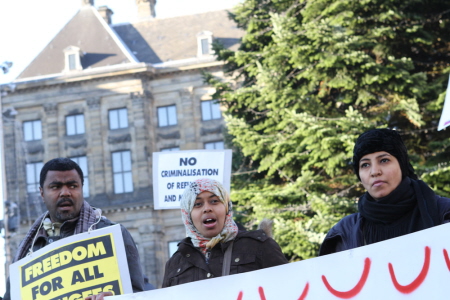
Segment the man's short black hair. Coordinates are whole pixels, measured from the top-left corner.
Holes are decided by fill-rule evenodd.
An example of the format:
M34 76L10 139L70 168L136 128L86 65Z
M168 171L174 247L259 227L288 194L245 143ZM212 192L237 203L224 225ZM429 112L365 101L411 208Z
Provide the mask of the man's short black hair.
M75 169L79 175L80 176L82 185L84 184L84 179L83 172L77 163L72 160L68 158L54 158L46 163L41 170L40 175L40 187L42 188L47 175L48 171L69 171Z

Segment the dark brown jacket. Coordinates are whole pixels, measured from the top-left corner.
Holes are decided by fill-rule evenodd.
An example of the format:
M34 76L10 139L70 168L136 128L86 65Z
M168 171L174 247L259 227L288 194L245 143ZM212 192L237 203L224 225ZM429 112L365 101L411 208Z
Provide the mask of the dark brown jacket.
M194 247L190 238L186 238L178 244L178 249L166 264L163 287L168 287L209 278L220 277L222 274L222 267L225 250L230 246L230 242L218 244L212 249L207 263L205 255L202 254L200 250ZM230 275L252 271L284 264L288 262L277 243L273 239L269 237L261 230L255 231L239 232L234 241L230 270Z

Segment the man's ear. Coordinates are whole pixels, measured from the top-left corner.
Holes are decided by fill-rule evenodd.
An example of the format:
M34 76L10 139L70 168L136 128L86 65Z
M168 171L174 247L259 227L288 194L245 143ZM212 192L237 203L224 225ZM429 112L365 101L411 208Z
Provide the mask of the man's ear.
M43 198L41 199L44 199L43 192L43 188L41 187L39 187L41 197Z

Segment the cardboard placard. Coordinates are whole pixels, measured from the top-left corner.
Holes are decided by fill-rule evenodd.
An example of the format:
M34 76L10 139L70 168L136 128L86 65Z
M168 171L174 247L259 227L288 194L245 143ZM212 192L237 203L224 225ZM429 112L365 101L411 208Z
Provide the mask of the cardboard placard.
M227 191L230 192L231 163L232 152L228 148L227 150L197 150L179 151L157 152L153 153L153 183L154 209L180 209L180 200L185 188L189 186L194 180L201 178L210 178L221 182Z
M11 299L16 300L22 299L37 300L70 300L83 299L88 296L109 291L116 295L132 293L132 289L125 249L120 225L114 225L86 233L77 234L57 241L10 265Z

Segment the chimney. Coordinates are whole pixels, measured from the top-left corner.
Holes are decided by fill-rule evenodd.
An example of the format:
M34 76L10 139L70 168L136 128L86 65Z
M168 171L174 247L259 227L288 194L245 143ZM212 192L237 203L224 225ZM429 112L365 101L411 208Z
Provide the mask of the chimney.
M81 3L82 1L82 6L84 6L89 5L94 6L94 0L82 0Z
M111 25L111 16L113 15L113 11L106 6L102 6L98 8L98 11L101 16L105 21L108 25Z
M156 14L155 10L156 0L136 0L136 2L138 10L138 19L144 19L155 18Z

